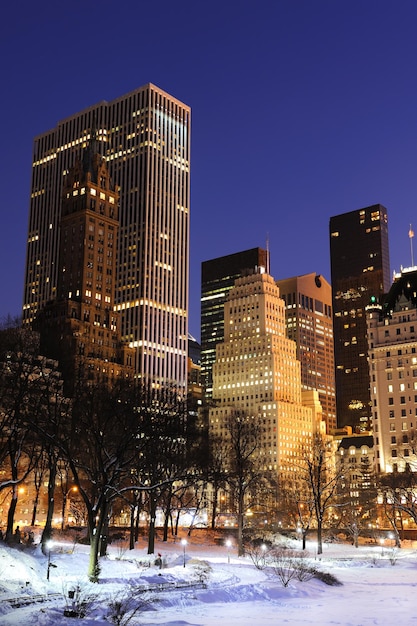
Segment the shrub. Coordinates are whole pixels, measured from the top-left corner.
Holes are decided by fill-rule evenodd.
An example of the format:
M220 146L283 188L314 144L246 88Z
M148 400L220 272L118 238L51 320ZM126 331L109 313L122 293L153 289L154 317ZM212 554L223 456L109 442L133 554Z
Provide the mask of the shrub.
M284 587L287 587L290 581L296 577L297 563L297 552L288 549L278 548L271 552L270 563L272 570Z
M77 583L74 588L64 590L64 594L66 606L64 613L65 616L84 618L90 611L97 600L99 594L92 592L92 591L89 585L82 585L81 583Z
M338 586L343 584L334 576L334 575L327 572L323 572L319 570L316 570L313 577L321 581L330 586Z
M145 610L151 601L147 598L136 599L129 594L120 596L118 595L111 599L109 603L109 607L107 615L107 619L116 626L125 626L139 613Z
M246 552L251 559L255 567L259 570L263 570L266 566L268 561L268 556L269 550L267 544L253 543L246 546Z

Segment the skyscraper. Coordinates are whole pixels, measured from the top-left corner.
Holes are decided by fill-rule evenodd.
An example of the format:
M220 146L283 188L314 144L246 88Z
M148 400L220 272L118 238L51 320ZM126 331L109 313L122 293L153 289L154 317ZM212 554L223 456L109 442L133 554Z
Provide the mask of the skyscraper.
M212 376L212 367L216 357L216 345L224 340L224 306L229 292L234 285L236 279L248 273L252 273L257 267L268 268L268 252L258 247L248 250L206 261L202 263L201 283L201 369L206 398L211 398L213 381Z
M217 345L216 358L213 368L213 398L216 402L209 410L210 432L222 438L227 437L227 419L235 411L258 420L261 426L258 450L263 462L264 469L294 472L295 458L316 429L320 430L321 418L321 406L311 398L314 392L308 391L307 407L303 402L300 364L296 357L296 343L286 336L284 301L279 297L279 290L273 278L262 270L237 279L234 288L230 291L224 309L225 330L224 340Z
M372 378L371 389L373 428L375 435L377 471L385 473L400 471L417 471L416 460L417 428L417 267L410 267L396 275L391 288L381 302L368 307L369 370Z
M372 295L379 296L390 289L390 277L387 210L379 203L368 207L332 217L330 221L331 280L333 293L333 300L337 420L339 428L348 425L357 430L366 430L369 426L371 415L368 362L367 361L368 350L365 307L369 304Z
M60 229L59 266L56 299L47 303L36 317L34 324L40 335L40 353L57 360L63 376L66 395L73 395L78 380L92 384L100 382L105 383L133 375L134 349L122 344L120 337L120 314L114 310L117 247L119 223L119 197L110 178L104 158L97 151L97 143L93 137L80 159L75 163L64 180Z
M301 364L301 380L303 389L317 389L323 410L323 417L326 423L328 432L336 428L336 410L333 333L332 298L331 286L323 276L313 273L303 275L276 281L285 304L287 337L295 341L297 348L297 358Z
M47 302L56 298L57 292L60 238L59 234L62 206L61 197L65 176L91 138L91 129L95 127L97 139L108 165L111 178L120 189L120 227L118 243L115 307L121 313L121 338L135 349L135 370L138 377L158 384L173 384L185 390L187 377L187 321L188 299L190 164L190 108L152 84L148 84L111 102L103 101L58 123L55 128L37 137L34 144L33 163L23 316L25 322L30 323ZM97 293L93 285L92 294Z

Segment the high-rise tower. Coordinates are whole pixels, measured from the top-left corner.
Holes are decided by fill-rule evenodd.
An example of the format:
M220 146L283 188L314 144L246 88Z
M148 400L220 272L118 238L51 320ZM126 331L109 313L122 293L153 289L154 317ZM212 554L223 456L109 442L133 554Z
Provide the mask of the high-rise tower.
M296 357L296 343L286 337L285 316L285 304L279 295L279 289L270 274L260 271L236 280L234 288L230 291L224 310L225 329L224 341L217 345L215 362L213 366L213 397L215 401L209 412L210 433L221 438L227 436L227 418L235 410L248 417L257 419L261 427L258 450L265 469L286 472L294 472L296 456L315 431L320 429L321 419L321 408L318 401L314 402L313 392L306 392L308 398L303 402L300 364Z
M390 278L387 211L380 203L330 218L331 281L333 293L334 336L337 420L339 428L348 425L359 431L368 429L371 415L369 374L367 358L368 352L366 320L365 308L369 303L371 295L378 296L389 290Z
M55 129L36 137L34 147L23 316L25 322L30 323L47 302L57 297L60 237L59 230L62 210L61 195L65 176L91 138L91 129L96 127L97 141L107 162L111 178L120 189L120 227L118 243L115 308L121 313L121 338L135 349L135 370L138 377L158 384L173 384L185 390L187 377L187 333L189 242L189 222L190 108L151 83L111 102L104 101L58 123ZM93 285L92 294L97 293Z
M395 275L393 285L380 303L371 304L367 311L369 351L369 370L372 377L371 392L376 451L376 466L378 472L417 471L416 457L417 427L417 269L414 265Z
M216 356L216 345L224 340L224 306L229 292L234 285L236 279L246 274L251 273L260 267L268 269L268 253L259 247L248 250L202 262L201 285L201 367L203 383L205 387L205 398L211 398L213 382L212 369Z
M301 364L301 379L303 389L317 389L328 433L336 427L336 410L333 333L332 298L331 286L324 277L315 273L312 273L276 281L285 304L287 337L294 340L297 346L297 358Z
M73 395L79 378L85 383L112 382L118 379L133 376L134 350L121 343L120 336L120 314L114 310L114 306L118 228L119 197L110 178L107 165L97 150L97 143L94 136L81 157L70 170L64 181L60 229L59 266L56 299L47 303L35 318L34 325L40 333L41 353L57 360L63 375L66 394Z

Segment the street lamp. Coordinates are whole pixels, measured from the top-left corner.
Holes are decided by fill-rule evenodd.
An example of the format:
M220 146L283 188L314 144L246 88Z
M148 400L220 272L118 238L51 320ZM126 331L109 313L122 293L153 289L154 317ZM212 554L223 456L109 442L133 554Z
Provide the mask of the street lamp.
M226 544L228 551L228 564L230 564L230 550L232 546L232 542L229 538L227 541L226 539Z
M51 563L51 549L53 545L53 541L52 540L48 540L46 544L46 546L48 550L48 555L47 574L47 581L49 581L50 575L50 568L56 566Z
M183 546L183 567L185 568L186 549L187 541L187 540L182 538L181 543Z

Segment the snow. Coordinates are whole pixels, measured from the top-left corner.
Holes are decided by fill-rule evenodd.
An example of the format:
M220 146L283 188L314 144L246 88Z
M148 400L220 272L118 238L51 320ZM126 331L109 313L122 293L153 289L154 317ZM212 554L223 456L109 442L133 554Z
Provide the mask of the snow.
M101 570L99 584L89 583L87 574L89 546L55 541L50 556L50 581L46 580L48 561L37 546L30 548L0 546L0 625L49 626L60 624L67 626L93 626L109 624L109 602L124 598L133 608L139 599L146 600L146 607L129 621L129 625L188 626L238 626L291 625L384 626L417 624L415 597L417 586L417 544L405 542L404 547L394 553L391 547L363 545L358 548L344 544L325 545L322 557L317 557L314 543L308 544L309 558L315 567L336 577L342 585L330 586L315 578L304 582L293 579L285 588L270 568L257 570L248 556L237 558L235 549L212 544L203 531L191 535L185 548L185 568L183 547L178 541L156 542L156 555L147 555L146 539L141 539L133 551L126 550L124 544L111 544L108 556L100 560ZM77 589L82 597L91 596L92 607L84 618L64 616L64 610L74 608L69 592ZM158 551L162 556L163 567L154 564ZM210 569L206 583L202 582L206 569ZM11 603L18 598L20 606Z

